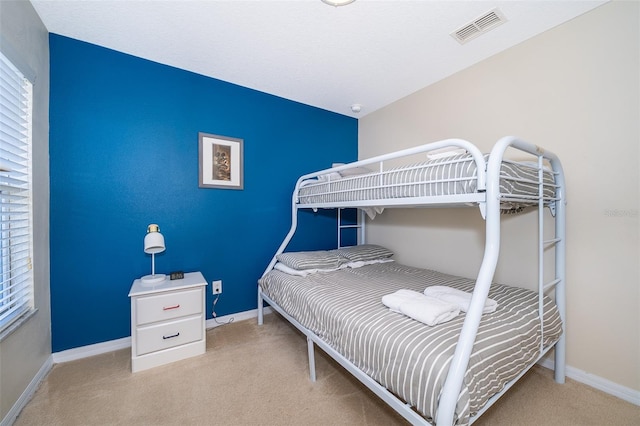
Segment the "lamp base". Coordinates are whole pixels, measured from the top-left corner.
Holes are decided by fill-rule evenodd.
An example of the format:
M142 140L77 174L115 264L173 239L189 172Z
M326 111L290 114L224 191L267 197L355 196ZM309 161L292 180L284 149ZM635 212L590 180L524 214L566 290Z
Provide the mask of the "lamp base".
M163 281L167 278L165 274L155 274L153 275L148 275L141 277L141 281L143 285L153 285Z

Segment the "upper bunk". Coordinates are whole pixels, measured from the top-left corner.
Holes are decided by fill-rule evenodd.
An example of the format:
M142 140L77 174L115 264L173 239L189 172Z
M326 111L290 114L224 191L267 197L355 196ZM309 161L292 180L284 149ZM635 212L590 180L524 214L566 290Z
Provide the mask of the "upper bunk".
M484 218L488 186L493 185L502 213L516 213L527 207L541 203L552 208L558 199L557 189L560 185L558 175L562 173L561 166L555 155L537 146L511 136L500 139L489 154L483 154L473 143L460 139L447 139L303 175L297 181L293 196L294 207L316 209L357 207L363 209L372 217L383 208L400 207L438 206L443 207L473 205L479 206ZM515 153L508 159L505 154L508 148L515 148Z

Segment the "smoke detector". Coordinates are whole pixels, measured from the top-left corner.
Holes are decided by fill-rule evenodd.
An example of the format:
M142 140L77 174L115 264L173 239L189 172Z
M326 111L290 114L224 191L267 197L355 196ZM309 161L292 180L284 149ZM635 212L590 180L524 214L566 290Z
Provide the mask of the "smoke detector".
M476 18L470 22L464 25L450 34L453 37L461 44L465 43L489 31L506 22L507 20L503 13L497 8L496 8Z

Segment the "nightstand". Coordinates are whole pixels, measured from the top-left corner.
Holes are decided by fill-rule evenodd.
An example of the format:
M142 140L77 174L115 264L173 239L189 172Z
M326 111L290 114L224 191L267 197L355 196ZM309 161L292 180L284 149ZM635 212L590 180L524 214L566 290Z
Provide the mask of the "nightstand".
M205 290L207 283L200 272L184 273L184 279L172 280L167 279L152 285L144 285L139 278L134 281L129 293L131 307L132 372L140 371L193 356L205 353L206 347L205 320Z

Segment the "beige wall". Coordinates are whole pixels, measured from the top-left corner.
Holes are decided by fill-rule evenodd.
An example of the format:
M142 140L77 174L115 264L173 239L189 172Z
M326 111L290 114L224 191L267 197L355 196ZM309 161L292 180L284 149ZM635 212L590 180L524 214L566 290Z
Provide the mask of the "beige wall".
M474 142L487 152L495 141L506 135L515 135L554 151L563 162L568 185L567 266L568 310L567 314L568 362L570 366L635 390L640 390L640 291L639 251L640 79L640 3L616 1L609 3L362 118L359 125L359 154L361 158L450 137L461 137ZM368 241L384 244L395 250L400 261L474 277L480 264L484 234L483 223L476 209L432 210L389 210L373 221L368 229ZM502 254L497 274L497 280L529 286L536 281L535 214L524 215L503 220ZM471 50L478 39L459 48Z
M0 342L0 420L4 419L34 377L51 356L50 320L49 263L49 159L48 155L49 121L49 58L48 33L29 1L24 0L18 1L1 0L0 5L0 50L9 50L18 55L21 62L35 73L33 120L33 200L34 252L33 256L35 291L35 304L38 312L15 331Z

